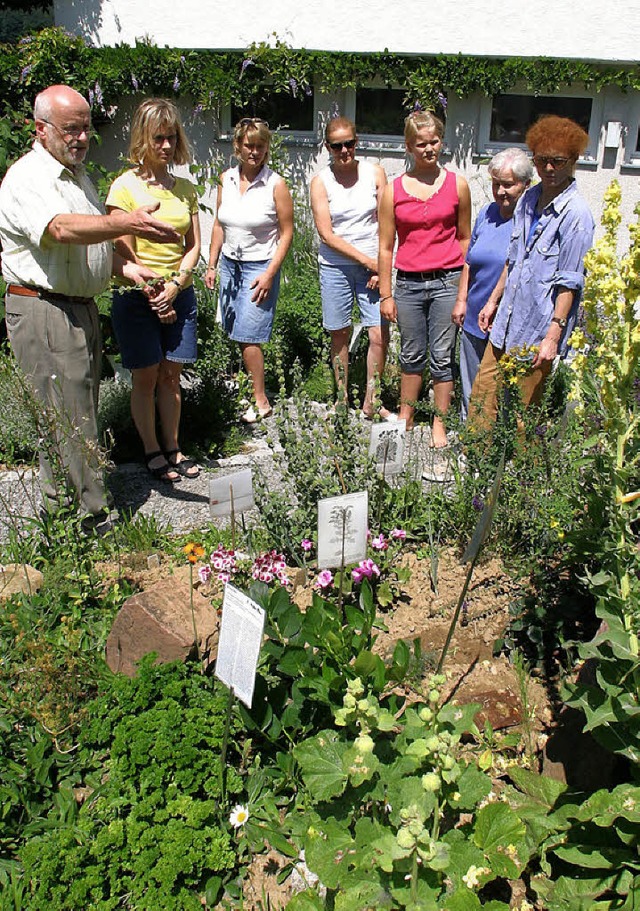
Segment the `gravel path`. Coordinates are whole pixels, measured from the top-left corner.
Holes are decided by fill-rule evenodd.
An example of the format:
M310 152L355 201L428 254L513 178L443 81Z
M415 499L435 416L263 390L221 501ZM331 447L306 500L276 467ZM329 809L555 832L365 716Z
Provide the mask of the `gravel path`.
M166 526L174 533L186 533L212 523L223 526L229 522L227 518L211 520L209 509L209 479L258 465L270 487L279 487L280 479L268 438L268 432L275 429L274 418L252 428L252 436L243 453L226 459L204 461L199 478L191 480L185 478L174 486L154 480L142 463L124 463L116 466L108 475L108 486L113 496L115 509L121 514L153 516L161 525ZM33 519L38 516L41 502L36 469L25 469L0 471L0 545L6 543L11 533L29 535L33 529ZM409 458L419 461L418 470L425 472L424 485L443 482L451 478L451 464L447 457L429 450L429 430L417 429L408 435L405 449L409 451ZM251 513L247 513L247 520L251 522ZM369 425L364 424L365 433Z

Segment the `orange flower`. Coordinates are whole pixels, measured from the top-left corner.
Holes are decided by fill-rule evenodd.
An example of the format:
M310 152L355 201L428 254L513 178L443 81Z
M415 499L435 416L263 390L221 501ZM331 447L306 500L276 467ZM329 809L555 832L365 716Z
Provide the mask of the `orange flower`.
M194 564L201 558L204 556L204 548L202 545L190 542L184 546L183 551L185 554L189 563Z

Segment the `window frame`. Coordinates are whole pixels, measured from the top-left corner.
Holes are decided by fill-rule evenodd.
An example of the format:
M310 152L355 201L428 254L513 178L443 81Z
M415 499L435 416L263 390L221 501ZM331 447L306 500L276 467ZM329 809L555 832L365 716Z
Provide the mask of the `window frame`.
M276 129L270 124L272 134L281 137L282 141L287 144L302 146L317 146L319 133L319 110L317 105L318 99L318 92L315 86L312 87L313 107L312 119L316 126L309 130L294 130L287 128ZM225 103L222 108L220 115L220 129L219 140L233 142L232 108L231 104Z
M589 136L589 144L584 154L577 161L582 164L593 165L597 163L603 122L604 100L601 93L592 93L588 91L567 87L560 92L554 93L539 94L516 85L511 91L499 94L538 97L565 97L586 98L592 101L590 124L588 132ZM521 148L526 151L527 147L525 143L512 142L502 142L490 139L491 122L493 103L493 96L482 96L481 101L478 134L478 154L484 156L492 156L503 149L511 147Z
M621 163L621 167L640 169L640 148L636 149L636 143L640 144L640 91L637 91L630 105L629 116L624 135L624 153Z

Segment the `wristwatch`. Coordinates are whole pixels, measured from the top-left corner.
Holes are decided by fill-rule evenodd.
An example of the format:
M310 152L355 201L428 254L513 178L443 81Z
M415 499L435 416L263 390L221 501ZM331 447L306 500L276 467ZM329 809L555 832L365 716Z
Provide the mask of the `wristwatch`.
M568 322L567 318L556 317L554 316L550 322L555 323L559 325L562 329L566 328Z

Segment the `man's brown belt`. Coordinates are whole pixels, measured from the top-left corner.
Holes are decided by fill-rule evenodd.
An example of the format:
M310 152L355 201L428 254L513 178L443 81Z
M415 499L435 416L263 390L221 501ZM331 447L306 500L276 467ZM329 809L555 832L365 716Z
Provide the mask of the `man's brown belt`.
M35 297L57 301L69 302L75 304L90 304L94 302L93 298L82 297L62 294L44 289L40 289L35 287L12 284L7 284L6 292L9 294L26 297Z

